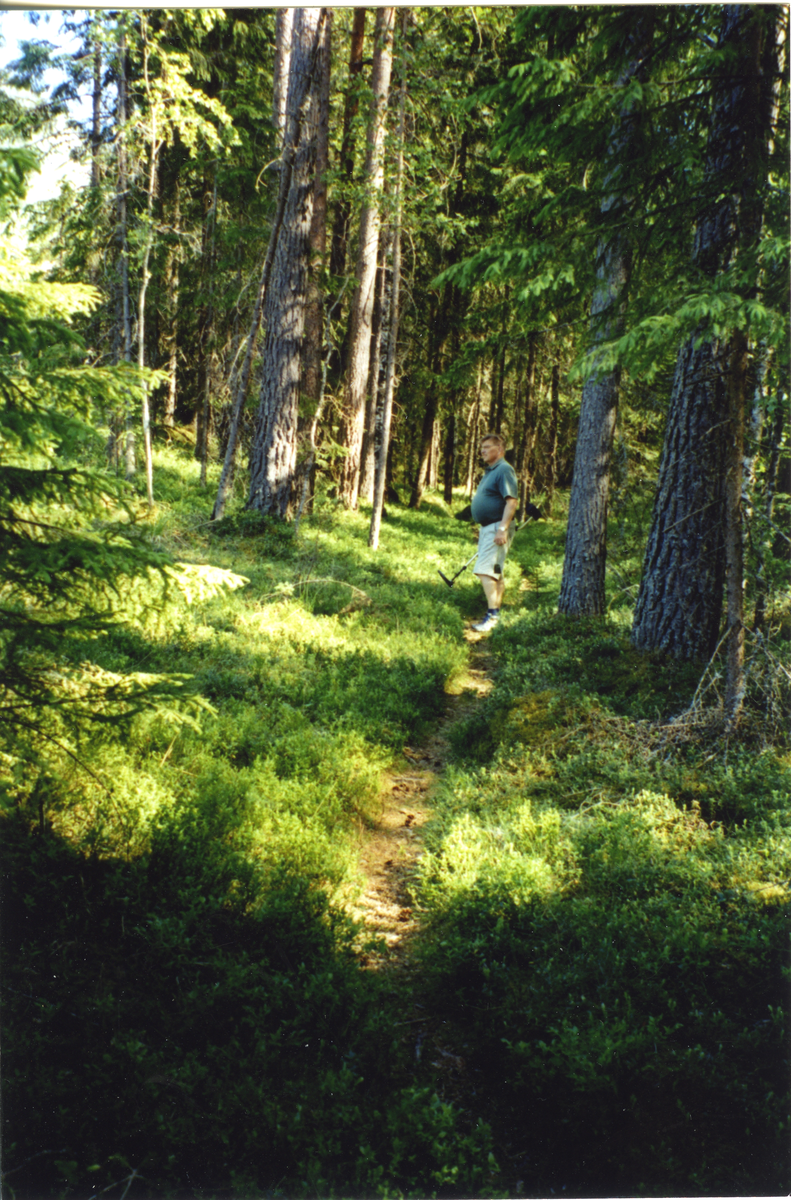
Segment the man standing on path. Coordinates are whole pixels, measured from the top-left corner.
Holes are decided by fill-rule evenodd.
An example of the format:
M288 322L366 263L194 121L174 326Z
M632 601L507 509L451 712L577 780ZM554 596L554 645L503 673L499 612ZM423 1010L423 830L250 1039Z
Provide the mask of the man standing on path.
M513 535L512 523L518 506L518 484L514 469L505 459L505 444L500 434L487 434L481 439L480 450L485 466L484 475L471 502L472 519L479 525L478 554L473 571L480 578L489 608L481 622L471 625L476 632L489 632L498 623L505 586L503 572L507 550Z

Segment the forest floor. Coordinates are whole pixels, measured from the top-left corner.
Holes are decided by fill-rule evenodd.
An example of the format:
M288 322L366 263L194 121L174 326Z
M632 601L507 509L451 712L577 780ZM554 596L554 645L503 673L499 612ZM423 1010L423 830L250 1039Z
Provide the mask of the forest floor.
M411 769L385 776L380 817L363 831L359 865L365 880L364 890L352 912L355 918L362 921L372 940L362 947L361 960L366 968L386 974L391 1002L401 1014L395 1024L403 1029L401 1040L416 1070L423 1060L433 1068L434 1089L443 1100L468 1109L475 1107L476 1081L472 1076L464 1052L463 1033L440 1012L428 1013L422 1000L420 967L411 954L420 923L413 896L417 866L423 851L423 829L432 814L432 797L438 788L450 757L450 731L492 690L494 654L488 649L486 636L467 629L464 636L471 648L467 670L446 689L446 708L434 732L416 747L404 747L404 756Z
M484 635L467 630L464 638L471 646L469 665L465 673L446 690L446 710L434 732L417 747L404 746L404 758L411 769L386 774L381 796L381 810L377 820L363 829L359 864L365 880L364 890L352 911L354 918L362 921L375 943L364 948L363 960L370 969L409 970L409 943L419 924L412 907L412 882L422 850L422 828L431 815L431 797L445 769L449 755L449 730L494 686L491 672L492 658Z

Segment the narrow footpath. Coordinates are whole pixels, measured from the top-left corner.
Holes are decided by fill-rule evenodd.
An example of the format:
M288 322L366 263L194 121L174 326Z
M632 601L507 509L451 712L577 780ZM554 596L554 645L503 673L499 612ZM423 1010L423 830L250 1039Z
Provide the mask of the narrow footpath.
M364 951L364 962L371 969L408 969L408 944L417 924L411 905L411 886L422 850L422 828L431 815L431 799L445 768L449 754L449 730L493 687L490 672L491 656L484 636L470 631L464 635L470 646L470 662L466 673L446 695L446 711L433 735L418 747L405 746L403 754L410 768L386 778L381 797L381 813L372 826L365 830L359 864L366 881L365 889L353 911L355 917L362 920L373 938L381 939L379 949Z

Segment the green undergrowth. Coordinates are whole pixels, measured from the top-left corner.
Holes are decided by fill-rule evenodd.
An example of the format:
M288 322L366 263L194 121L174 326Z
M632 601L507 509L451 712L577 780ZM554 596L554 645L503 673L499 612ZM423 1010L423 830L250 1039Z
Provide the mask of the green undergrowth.
M230 569L249 582L213 599L143 611L140 594L126 594L127 620L98 638L76 634L62 649L76 663L90 658L96 671L186 676L185 690L198 704L198 718L175 723L167 708L144 711L122 727L87 728L71 754L54 744L46 759L6 759L0 768L3 799L4 1173L10 1197L109 1195L167 1196L432 1195L449 1188L474 1195L492 1179L491 1131L405 1066L391 985L359 965L365 938L346 913L362 885L358 864L360 837L379 810L383 770L402 763L402 749L423 739L443 711L445 688L466 666L462 615L436 573L439 563L467 551L464 533L450 518L390 510L376 556L367 549L367 515L348 515L326 502L300 529L236 510L214 528L205 520L209 500L187 451L159 450L155 472L158 505L148 524L153 537L181 563Z
M791 758L786 749L681 736L671 723L692 697L701 669L637 654L628 645L628 624L617 610L604 622L560 619L540 597L529 595L520 610L507 615L488 643L496 661L496 688L453 733L457 761L445 774L427 836L419 893L424 922L419 952L430 1009L452 1020L458 1044L466 1046L512 1194L730 1195L786 1192L789 1182L788 904L791 893Z
M376 554L367 549L368 511L350 515L322 495L299 529L242 511L239 498L224 521L210 525L197 466L186 451L159 449L155 466L157 509L147 524L158 545L191 569L222 568L248 580L231 592L145 609L143 589L117 597L127 620L94 638L81 628L63 642L64 660L110 674L180 677L190 708L150 707L122 725L93 724L67 746L55 721L36 756L21 746L0 761L4 958L3 1193L16 1200L50 1197L341 1197L686 1194L785 1192L787 1187L787 904L791 866L788 752L756 741L681 740L669 724L698 686L699 669L638 655L628 646L629 601L640 558L640 533L624 519L610 531L619 550L606 621L573 622L555 617L566 512L525 528L508 557L506 615L488 642L495 687L450 730L455 757L439 787L412 904L422 919L410 975L371 971L366 936L347 914L360 891L359 841L380 810L382 776L431 733L470 663L463 622L483 611L479 584L467 571L449 590L437 573L454 574L472 552L471 533L431 493L421 512L389 504Z

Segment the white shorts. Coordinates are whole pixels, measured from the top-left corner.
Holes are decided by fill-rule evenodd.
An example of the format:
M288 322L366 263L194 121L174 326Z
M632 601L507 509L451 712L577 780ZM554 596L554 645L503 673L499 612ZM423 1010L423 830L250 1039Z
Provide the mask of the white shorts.
M501 521L481 527L479 532L478 553L473 569L474 575L483 575L498 578L502 578L506 556L513 537L513 523L509 526L506 545L496 545L494 541L495 535L500 527Z

